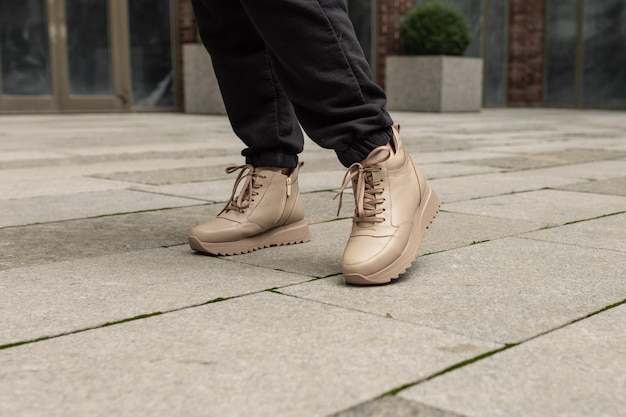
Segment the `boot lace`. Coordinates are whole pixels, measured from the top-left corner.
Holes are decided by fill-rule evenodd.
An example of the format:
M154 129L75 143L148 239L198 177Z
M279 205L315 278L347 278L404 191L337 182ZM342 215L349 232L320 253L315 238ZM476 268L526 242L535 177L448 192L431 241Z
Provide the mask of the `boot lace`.
M355 222L380 223L384 221L384 217L379 216L386 210L377 206L386 200L376 196L384 191L382 180L374 180L373 173L383 170L377 165L385 161L390 157L391 153L388 147L379 147L372 151L365 160L360 163L355 163L350 166L344 177L343 184L335 197L340 196L339 205L337 214L338 216L342 205L343 193L348 184L352 183L355 196L355 215L353 220Z
M266 177L257 173L252 165L246 164L246 165L226 167L226 173L231 174L237 171L240 171L235 182L230 199L220 214L231 210L235 210L242 213L248 208L254 196L258 194L255 190L262 186L254 181L258 178L264 178ZM240 189L240 184L243 180L243 184ZM238 189L242 190L237 194Z

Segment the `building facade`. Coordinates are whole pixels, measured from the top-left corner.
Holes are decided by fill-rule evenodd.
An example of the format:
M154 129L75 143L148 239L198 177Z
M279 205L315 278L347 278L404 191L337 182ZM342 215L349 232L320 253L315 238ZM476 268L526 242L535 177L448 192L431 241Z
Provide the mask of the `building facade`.
M198 42L190 0L4 0L0 0L0 112L127 111L166 111L183 110L181 44ZM483 102L486 107L527 106L626 109L626 0L441 0L457 6L466 17L472 30L473 40L466 55L484 58L484 83ZM378 83L384 84L385 56L401 53L398 25L404 13L416 3L429 0L347 0L349 13Z

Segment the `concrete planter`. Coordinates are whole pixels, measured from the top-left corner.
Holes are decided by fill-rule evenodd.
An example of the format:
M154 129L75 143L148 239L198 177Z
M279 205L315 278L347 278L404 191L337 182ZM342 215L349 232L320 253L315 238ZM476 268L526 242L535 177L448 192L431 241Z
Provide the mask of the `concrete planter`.
M226 114L225 109L212 65L210 57L203 45L199 43L183 44L183 73L184 93L185 113L213 114Z
M387 109L401 111L445 112L479 112L482 106L483 76L483 62L481 58L442 56L388 56L386 62L386 75Z

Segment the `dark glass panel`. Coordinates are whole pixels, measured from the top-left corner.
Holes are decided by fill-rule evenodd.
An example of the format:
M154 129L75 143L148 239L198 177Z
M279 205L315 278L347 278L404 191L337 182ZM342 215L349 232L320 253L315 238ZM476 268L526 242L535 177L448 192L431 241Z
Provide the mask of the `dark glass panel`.
M505 106L507 103L507 82L508 60L508 15L509 13L507 0L489 0L487 3L487 18L486 39L487 45L486 58L484 62L485 68L484 91L484 102L486 106Z
M66 12L69 90L70 95L110 95L112 91L111 60L109 29L109 17L108 0L66 0Z
M584 9L583 43L584 51L582 98L583 105L595 107L626 107L626 0L596 0L585 2Z
M547 0L545 48L546 47L545 95L544 99L546 104L565 106L575 106L575 80L577 29L577 0Z
M47 10L45 0L28 0L24 1L8 0L0 0L0 54L2 85L2 94L11 95L51 95L50 69Z
M131 55L131 72L133 103L134 107L170 107L175 105L173 81L173 72L171 43L170 0L129 0L129 11Z

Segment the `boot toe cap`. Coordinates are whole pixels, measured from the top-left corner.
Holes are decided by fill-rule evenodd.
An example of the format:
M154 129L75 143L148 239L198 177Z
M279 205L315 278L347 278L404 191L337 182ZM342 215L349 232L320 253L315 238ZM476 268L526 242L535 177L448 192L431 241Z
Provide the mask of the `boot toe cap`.
M237 241L254 235L260 233L260 229L251 223L245 224L222 218L216 218L210 221L200 224L196 226L189 232L189 236L197 239L202 242L216 243Z
M406 247L412 228L410 224L399 227L391 236L380 237L370 236L355 236L351 237L350 241L344 252L342 260L342 268L344 275L356 274L354 275L370 276L378 273L394 263L402 254Z

